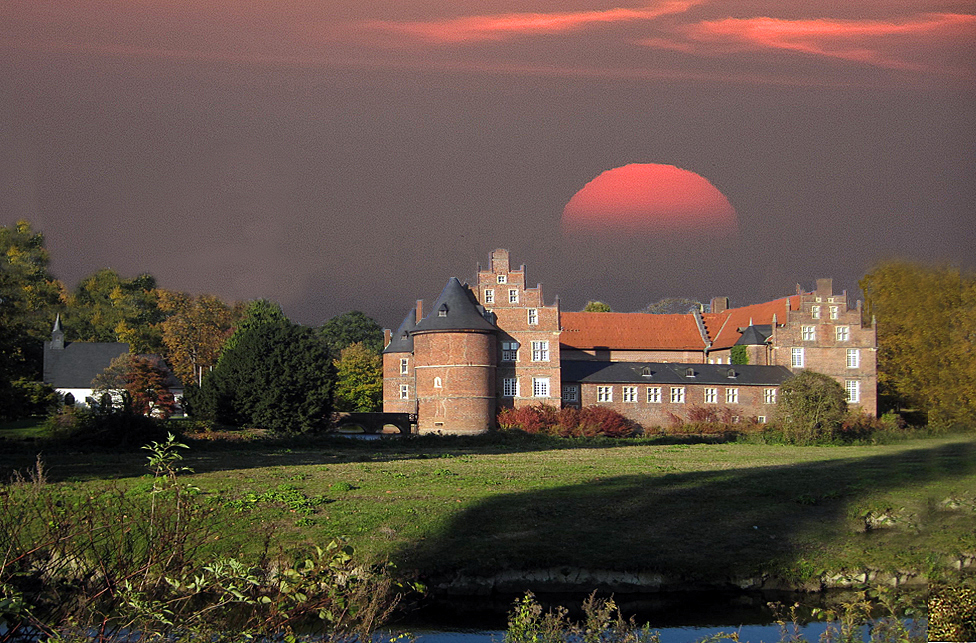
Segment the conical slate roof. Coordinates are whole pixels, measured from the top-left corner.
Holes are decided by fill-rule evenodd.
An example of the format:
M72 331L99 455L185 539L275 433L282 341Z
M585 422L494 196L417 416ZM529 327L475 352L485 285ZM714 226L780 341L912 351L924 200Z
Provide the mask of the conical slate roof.
M740 338L735 343L735 345L765 345L772 332L772 328L771 324L762 324L758 325L751 325L744 329Z
M414 306L401 323L393 335L389 344L384 348L383 353L413 353L413 341L409 334L416 327L416 309Z
M484 308L479 305L468 287L461 284L457 278L451 278L434 304L430 313L416 324L412 333L448 331L456 330L497 331L497 327L485 318Z

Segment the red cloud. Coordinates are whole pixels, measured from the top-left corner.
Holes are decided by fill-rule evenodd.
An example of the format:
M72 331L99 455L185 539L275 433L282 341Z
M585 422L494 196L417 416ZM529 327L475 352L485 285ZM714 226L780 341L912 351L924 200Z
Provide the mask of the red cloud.
M665 15L685 12L703 0L665 0L654 5L634 9L620 8L606 10L554 13L516 13L465 17L435 21L415 22L375 21L361 23L365 28L410 36L435 43L464 43L501 40L516 36L567 32L602 23L614 23L654 19Z
M924 43L938 47L954 40L970 42L976 33L976 16L964 14L928 14L899 22L872 20L791 20L763 17L743 19L731 18L701 22L684 28L685 35L698 44L658 38L641 41L646 46L698 53L727 53L768 49L793 51L869 64L881 67L909 70L925 70L928 66L907 59L899 51ZM711 44L709 52L702 52L701 43Z

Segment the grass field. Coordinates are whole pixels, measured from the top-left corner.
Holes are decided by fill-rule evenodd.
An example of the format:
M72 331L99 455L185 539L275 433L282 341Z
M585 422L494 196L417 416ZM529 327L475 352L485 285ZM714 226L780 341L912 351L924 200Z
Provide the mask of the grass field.
M653 572L704 582L772 575L799 586L833 574L856 575L870 569L909 578L914 574L938 575L976 556L976 438L959 436L909 441L880 446L800 447L739 443L655 443L651 441L565 441L504 435L485 439L429 437L368 443L335 439L303 443L193 443L182 463L195 471L184 478L199 488L201 500L219 511L220 530L211 546L216 556L255 555L267 537L274 548L303 551L343 536L368 560L392 560L403 573L425 575L462 571L485 575L499 570L564 567ZM99 485L118 484L133 494L149 493L153 485L145 470L145 453L74 452L47 447L42 455L48 481L86 495ZM6 479L13 470L28 470L36 457L30 444L4 450L0 442L0 469Z

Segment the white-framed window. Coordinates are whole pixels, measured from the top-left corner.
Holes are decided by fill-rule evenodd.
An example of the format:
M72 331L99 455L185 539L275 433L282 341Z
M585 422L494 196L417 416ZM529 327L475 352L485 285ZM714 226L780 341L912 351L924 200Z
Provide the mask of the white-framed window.
M836 341L849 341L850 337L850 328L847 326L836 326L835 331Z
M777 388L765 388L763 398L765 404L776 404L777 396Z
M638 400L638 387L634 386L622 386L622 402L631 402L636 403Z
M529 325L538 325L538 310L534 308L529 308L527 314L528 318L527 320Z
M518 303L519 299L518 290L516 289L509 289L509 303Z
M531 345L532 347L532 361L549 361L549 341L532 341Z
M442 381L441 377L435 377L433 381L433 387L436 388L442 388Z
M500 284L506 284L507 282L507 275L505 274L498 274L497 277L497 283Z
M573 384L566 384L562 386L562 399L566 402L579 402L579 390L577 385Z
M685 402L685 387L671 387L670 392L670 401L677 404Z
M517 378L503 378L503 397L518 397L518 382Z
M829 309L829 313L830 319L838 319L839 317L839 307L837 306L830 306Z
M704 403L709 404L717 404L717 388L704 388Z
M517 361L518 355L518 350L519 346L518 342L502 342L502 361Z
M804 341L815 341L816 337L816 326L802 326L801 333L801 339Z
M740 416L733 416L731 419L731 423L739 423L740 421Z
M408 374L408 370L409 364L408 358L400 358L400 367L399 371L401 375Z
M847 349L846 354L846 364L847 368L859 368L860 364L860 349Z
M661 387L647 387L647 403L661 403Z
M820 305L813 305L811 308L811 315L812 319L820 319L821 309Z
M401 384L399 388L399 399L409 399L409 386L406 384Z
M804 367L805 359L804 348L791 348L791 367L796 368L800 368Z
M847 395L847 403L858 403L860 400L860 381L856 380L845 380L845 388Z
M739 400L739 388L726 388L726 403L731 404L738 404Z
M766 416L757 416L757 423L763 424L767 423L767 419Z
M533 397L549 397L550 385L550 378L545 377L532 378Z
M494 289L485 289L484 294L484 304L494 304Z
M597 386L597 402L613 402L613 386Z

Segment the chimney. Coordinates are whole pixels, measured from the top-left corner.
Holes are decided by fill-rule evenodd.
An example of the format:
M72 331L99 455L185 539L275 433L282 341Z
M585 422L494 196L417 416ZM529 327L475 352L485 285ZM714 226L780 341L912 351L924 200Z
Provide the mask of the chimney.
M391 342L392 332L390 329L383 329L384 338L383 343L384 347L388 346Z
M711 313L720 313L724 312L730 308L730 301L728 297L712 297L710 305L710 309Z
M422 315L423 307L423 300L416 300L416 321L419 323L423 318L423 313Z
M821 279L817 279L816 284L816 295L823 297L829 297L833 295L832 288L832 278L823 278Z

